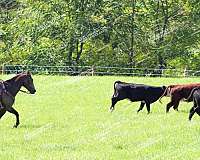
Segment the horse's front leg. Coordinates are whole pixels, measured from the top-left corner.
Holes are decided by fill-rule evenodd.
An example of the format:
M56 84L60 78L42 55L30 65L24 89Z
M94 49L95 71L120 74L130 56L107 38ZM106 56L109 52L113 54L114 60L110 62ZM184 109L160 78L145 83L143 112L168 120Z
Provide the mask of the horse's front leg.
M7 111L15 115L16 117L16 124L12 127L17 128L20 123L19 122L19 114L14 108L10 107L6 109L8 110Z

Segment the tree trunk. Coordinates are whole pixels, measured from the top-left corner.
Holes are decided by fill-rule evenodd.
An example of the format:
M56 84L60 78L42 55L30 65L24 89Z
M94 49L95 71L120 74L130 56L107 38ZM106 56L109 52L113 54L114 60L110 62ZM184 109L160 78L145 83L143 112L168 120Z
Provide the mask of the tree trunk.
M69 51L67 57L67 63L70 67L73 63L72 58L72 55L75 49L74 42L74 37L71 37L69 47Z
M161 66L165 63L164 61L163 54L164 50L159 48L163 47L161 48L163 48L164 42L165 37L167 28L168 26L169 17L168 12L168 0L162 1L158 0L157 2L156 15L156 20L155 37L155 43L157 47L157 50L155 51L157 55L159 65ZM160 9L162 9L162 13L163 14L159 15L160 13Z
M131 46L129 56L129 63L130 63L129 67L131 67L131 68L135 66L134 55L134 46L133 48L134 44L134 29L135 25L134 27L135 15L135 10L136 0L132 0L132 17L131 22L132 20L131 25Z
M77 39L77 50L76 63L78 66L79 62L83 49L83 47L84 43L82 41L80 44L80 51L79 48L79 41Z

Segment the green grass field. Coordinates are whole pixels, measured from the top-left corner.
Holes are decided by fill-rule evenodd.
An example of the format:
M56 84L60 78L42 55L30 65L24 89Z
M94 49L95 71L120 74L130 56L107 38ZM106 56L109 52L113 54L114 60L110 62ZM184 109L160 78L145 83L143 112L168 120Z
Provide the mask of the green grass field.
M108 112L111 104L111 97L113 93L113 82L116 80L160 86L165 85L183 83L200 82L199 78L154 78L116 77L109 76L95 77L79 77L57 76L33 76L37 92L34 96L21 93L17 95L14 107L19 112L21 125L16 129L11 128L15 122L15 116L7 112L0 122L1 137L0 150L0 159L5 160L22 159L43 159L50 160L48 159L87 160L124 160L143 159L152 160L161 159L165 160L178 159L194 160L200 158L200 118L196 114L190 123L188 120L188 113L193 103L180 102L179 113L171 109L169 114L165 114L165 107L170 98L162 98L163 105L156 101L151 107L151 114L147 115L146 108L138 114L136 112L140 103L138 102L130 103L127 99L116 104L116 110L112 113ZM12 74L7 76L1 76L0 78L5 80L12 77Z

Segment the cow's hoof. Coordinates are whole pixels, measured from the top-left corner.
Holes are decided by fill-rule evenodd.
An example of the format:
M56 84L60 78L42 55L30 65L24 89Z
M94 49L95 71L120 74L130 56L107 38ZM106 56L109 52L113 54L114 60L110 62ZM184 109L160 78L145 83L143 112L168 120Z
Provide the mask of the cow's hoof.
M114 109L112 106L109 111L112 113Z
M171 108L166 108L166 113L168 113L170 109Z
M179 111L178 108L174 108L175 111Z

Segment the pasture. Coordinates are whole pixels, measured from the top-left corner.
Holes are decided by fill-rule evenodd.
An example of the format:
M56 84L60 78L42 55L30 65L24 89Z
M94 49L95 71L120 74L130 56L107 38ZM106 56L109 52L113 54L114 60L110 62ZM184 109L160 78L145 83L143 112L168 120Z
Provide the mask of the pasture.
M20 124L18 129L11 128L15 122L15 116L8 112L0 121L1 138L0 149L0 159L12 160L17 159L23 160L24 159L46 159L93 160L129 160L137 159L160 160L183 159L192 160L200 157L200 117L195 114L191 122L188 121L188 113L193 103L181 102L179 106L179 112L174 111L172 108L168 114L165 113L167 103L169 98L164 97L161 105L158 101L151 105L151 114L147 115L146 107L138 114L136 113L140 103L137 102L131 103L126 99L116 104L116 110L112 113L108 112L111 104L111 97L113 93L113 84L115 80L137 83L141 83L159 86L173 84L199 82L200 78L157 78L131 77L99 76L90 77L48 76L34 75L33 77L37 92L35 95L28 95L20 92L16 97L16 101L14 107L20 114ZM5 75L0 78L6 80L14 75Z

